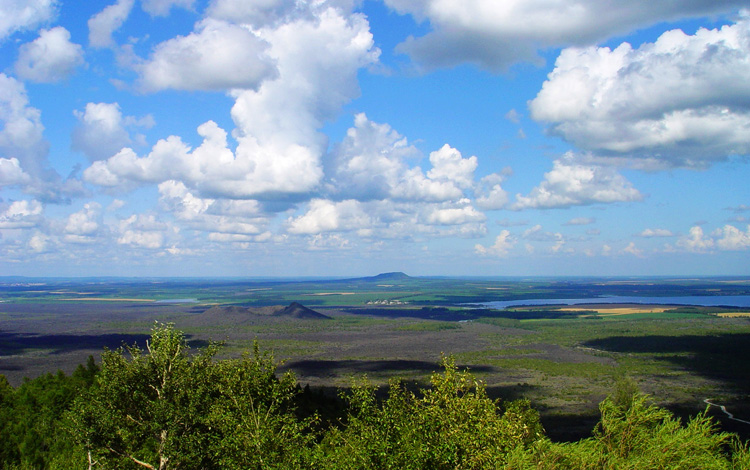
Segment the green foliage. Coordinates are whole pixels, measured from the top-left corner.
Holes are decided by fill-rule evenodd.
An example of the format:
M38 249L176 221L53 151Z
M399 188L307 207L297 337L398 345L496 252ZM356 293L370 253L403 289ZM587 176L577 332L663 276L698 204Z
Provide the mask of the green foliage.
M212 344L194 354L190 352L184 336L170 325L156 324L145 352L136 346L105 352L102 357L102 369L93 388L78 399L70 415L78 440L98 467L122 469L133 468L185 469L218 468L274 468L269 462L280 465L286 461L287 451L306 439L302 432L305 422L296 421L291 400L297 392L296 381L292 375L276 378L276 366L271 356L261 355L256 345L253 355L247 355L238 360L213 361L219 345Z
M219 468L238 469L302 468L307 457L306 452L314 436L309 430L316 420L315 416L299 420L295 414L295 399L299 392L295 376L289 371L278 380L276 373L276 365L271 354L261 354L256 342L252 356L246 353L241 359L223 361L215 365L219 379L215 385L219 396L212 406L208 418L212 432L222 437L214 443L213 453Z
M206 428L202 420L207 408L203 394L211 380L211 369L206 367L215 352L214 346L194 357L188 357L184 336L169 327L157 327L152 332L151 341L147 344L148 355L135 345L113 351L105 350L102 356L102 368L93 387L77 400L70 416L78 440L92 458L106 468L170 468L185 458L193 457L190 447Z
M63 419L64 414L78 394L89 385L98 368L92 356L86 366L80 366L71 377L61 373L44 375L33 380L26 380L18 389L13 389L8 383L4 376L0 375L0 464L2 468L43 469L65 469L82 464L80 451L78 452Z
M537 413L529 407L527 402L512 402L502 412L496 402L487 397L484 386L468 372L458 370L452 358L443 358L444 373L432 375L432 388L421 390L421 397L417 397L400 383L392 382L387 400L381 405L377 404L373 390L366 382L356 385L348 397L349 413L345 427L330 430L319 450L319 467L333 469L345 468L440 469L462 469L495 468L503 463L507 453L511 448L528 446L543 436Z
M725 470L745 468L749 460L747 447L739 443L733 435L718 431L714 422L703 412L684 425L667 410L650 403L647 396L640 394L631 395L629 401L625 394L619 393L600 404L601 420L597 425L591 438L571 443L553 443L541 440L530 452L514 452L510 459L513 468L520 468L552 470L707 470Z

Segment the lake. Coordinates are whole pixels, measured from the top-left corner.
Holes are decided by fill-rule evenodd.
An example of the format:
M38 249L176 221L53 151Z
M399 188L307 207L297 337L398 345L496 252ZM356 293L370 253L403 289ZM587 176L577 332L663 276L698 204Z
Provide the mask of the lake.
M487 302L480 305L496 309L503 309L508 307L523 306L558 305L597 304L621 304L626 303L672 305L713 306L750 307L750 295L728 295L726 296L685 296L663 297L623 296L606 296L594 298L576 298L560 299L556 298L546 299L531 299Z

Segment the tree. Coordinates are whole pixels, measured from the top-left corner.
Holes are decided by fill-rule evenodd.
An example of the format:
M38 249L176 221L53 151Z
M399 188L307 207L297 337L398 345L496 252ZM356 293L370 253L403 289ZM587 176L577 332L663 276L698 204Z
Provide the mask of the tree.
M79 440L89 454L91 466L96 462L105 467L118 468L139 467L153 469L176 468L183 460L195 457L194 450L189 447L205 428L204 417L208 410L206 392L213 369L209 366L216 349L213 344L193 357L188 354L189 349L183 334L175 330L172 325L156 324L144 351L136 345L121 348L115 351L105 350L102 356L102 365L93 387L76 402L71 415Z
M299 443L303 441L303 423L295 420L292 399L297 390L295 377L289 374L280 380L276 378L276 366L272 356L260 353L256 344L253 354L236 360L214 361L219 345L213 343L192 354L183 334L169 325L156 324L145 351L134 345L103 353L101 370L91 390L80 397L70 415L79 441L88 454L89 467L166 469L219 468L269 468L300 453Z
M317 414L303 419L297 418L295 400L300 392L295 376L289 371L277 379L277 366L270 354L260 352L256 342L252 354L247 353L240 359L222 361L216 365L218 378L217 383L219 397L212 407L208 420L213 430L221 437L213 443L213 454L217 455L217 468L230 469L274 469L306 468L310 449L315 437L310 427L317 421Z
M61 372L55 374L49 373L32 380L27 378L17 389L13 389L8 383L5 377L0 375L0 468L49 469L78 467L81 462L73 440L62 418L75 398L86 385L77 375L67 376Z
M703 412L694 417L684 424L669 411L653 404L647 396L640 393L632 394L618 387L618 391L600 403L601 418L595 429L591 438L569 443L553 443L546 439L536 443L530 450L515 452L510 460L510 468L548 470L736 470L750 468L750 455L746 445L741 444L735 435L718 431L716 424Z
M527 447L543 437L543 432L536 412L524 401L510 403L504 409L486 395L484 384L467 371L459 371L451 357L442 360L443 374L433 374L430 388L422 390L419 398L398 382L391 383L388 399L380 406L376 401L373 389L366 382L355 386L348 397L350 409L344 428L331 430L320 447L319 468L367 469L371 468L412 469L468 469L497 468L504 463L509 450L515 447Z

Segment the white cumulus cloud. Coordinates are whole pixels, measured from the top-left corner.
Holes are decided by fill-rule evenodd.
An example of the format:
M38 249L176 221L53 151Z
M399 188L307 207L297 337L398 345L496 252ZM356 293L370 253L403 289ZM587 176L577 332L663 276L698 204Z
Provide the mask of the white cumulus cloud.
M179 36L157 45L149 60L137 66L140 76L140 89L151 92L166 89L197 90L225 90L233 88L257 89L262 82L275 76L276 72L274 61L267 55L268 43L245 27L218 20L208 18L197 24L196 31L186 36Z
M317 199L311 201L307 212L301 216L288 219L288 232L295 234L317 234L322 232L354 230L370 226L373 222L371 218L363 209L360 203L354 200L347 200L339 202Z
M475 244L475 252L481 255L503 257L507 256L515 244L516 242L513 238L508 230L502 230L495 240L494 244L490 246L486 246L479 244Z
M119 235L116 242L121 245L128 245L135 248L158 249L163 247L165 243L165 233L168 229L168 225L158 220L154 215L138 214L130 217L119 222L118 227Z
M459 201L459 207L430 207L426 219L426 223L434 225L462 225L470 223L482 222L486 221L486 217L482 212L478 211L470 205L468 200Z
M33 200L21 200L13 201L0 215L0 229L14 229L29 228L37 226L41 220L40 216L43 210L43 206L39 201Z
M478 165L476 156L464 158L458 150L446 145L428 155L431 167L426 173L418 166L410 167L407 160L417 154L416 149L408 144L407 140L386 124L373 123L362 113L355 116L354 127L349 129L344 140L334 151L330 159L328 171L330 190L337 195L365 200L390 198L402 201L424 201L439 202L462 199L466 190L474 185L474 172Z
M18 185L28 183L30 179L28 175L23 171L17 158L0 158L0 187Z
M626 247L622 249L622 253L631 255L639 258L644 256L644 254L643 250L637 247L634 242L630 241Z
M176 135L158 141L147 156L140 157L128 147L107 160L96 162L83 173L88 182L111 187L126 187L130 184L159 183L170 180L180 181L200 197L246 199L298 198L311 193L321 184L323 177L322 156L327 144L325 137L318 131L326 121L337 116L343 105L358 95L357 71L377 60L378 55L366 19L361 15L344 16L342 11L328 8L300 18L286 18L284 23L264 29L257 34L270 45L266 53L277 65L277 78L264 80L257 89L233 90L231 94L236 100L231 113L236 126L232 134L238 145L234 148L229 148L228 133L210 120L199 127L198 132L205 140L193 150Z
M59 0L4 0L0 2L0 41L1 41L17 31L29 30L34 28L39 25L52 20L56 15L59 4Z
M717 238L716 245L720 250L733 251L738 251L750 249L750 224L743 233L743 231L731 225L726 225L722 228L717 230L715 234Z
M747 5L742 0L701 0L689 2L656 2L645 0L622 2L591 0L506 0L502 1L492 0L384 0L387 5L403 14L411 14L419 21L428 20L432 30L423 36L409 38L399 46L399 50L409 54L419 63L428 68L452 66L462 63L473 63L492 70L504 69L516 61L541 61L535 51L551 47L589 44L657 22L730 11Z
M134 0L118 0L117 2L106 7L88 20L89 36L89 43L92 48L103 48L115 46L115 42L111 35L119 29L128 17L134 5Z
M508 193L503 189L502 184L505 178L504 174L493 173L482 178L477 186L476 195L476 203L479 208L486 210L496 210L504 208L507 204L509 200Z
M125 126L129 123L135 123L134 118L124 118L118 103L87 103L84 111L73 111L79 122L72 135L72 148L82 152L93 160L101 160L111 157L132 142L128 131Z
M239 241L233 235L246 236L259 234L268 222L259 202L254 200L233 200L202 198L195 195L181 182L171 180L159 184L160 202L163 208L170 212L189 229L209 233L209 239L216 241Z
M60 81L72 75L76 68L84 63L83 49L80 45L70 42L70 32L61 26L46 30L42 30L38 38L32 42L22 45L19 49L19 56L15 66L16 73L20 78L36 82L49 83Z
M100 228L101 207L97 202L92 202L84 205L83 209L68 216L64 230L66 234L78 236L84 236L88 237L96 235Z
M714 240L711 238L704 235L703 229L699 226L693 226L689 231L689 235L681 237L677 242L678 246L690 252L703 253L707 252L713 249L714 245Z
M554 208L601 203L610 203L642 200L642 195L637 189L633 188L630 182L617 172L615 168L577 162L575 154L569 153L553 162L553 169L544 175L544 181L538 186L532 189L528 196L517 194L515 203L510 208L517 210L533 208Z
M42 123L40 110L30 105L27 93L23 83L0 72L0 184L21 185L24 192L33 195L44 202L58 202L66 200L67 196L80 194L83 192L79 181L71 179L63 181L55 170L51 168L48 159L49 144L43 136L44 128Z
M713 30L701 29L689 36L680 30L667 31L653 43L646 43L635 49L625 42L613 50L606 48L572 48L563 50L537 97L529 103L533 119L550 123L552 130L580 148L606 156L616 156L654 160L666 166L702 167L733 155L747 155L750 151L750 80L750 18L746 11L737 23Z
M44 127L41 122L41 113L38 109L31 107L23 84L15 79L4 74L0 73L0 122L2 126L0 130L0 157L8 159L14 158L18 160L25 171L36 176L42 171L43 160L48 150L48 145L43 136Z

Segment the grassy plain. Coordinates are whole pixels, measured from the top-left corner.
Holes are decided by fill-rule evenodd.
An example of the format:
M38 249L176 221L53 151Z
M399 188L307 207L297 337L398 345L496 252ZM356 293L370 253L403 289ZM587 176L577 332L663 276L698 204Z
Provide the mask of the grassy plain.
M28 377L59 369L70 372L90 354L97 356L105 346L113 349L124 343L144 343L155 321L174 322L198 347L210 340L225 341L224 355L236 355L252 347L255 340L284 362L283 368L294 370L300 382L332 394L350 384L351 377L366 374L372 382L383 385L396 376L412 383L423 383L437 369L441 354L450 354L485 381L492 396L508 399L527 397L542 414L544 422L562 438L576 438L590 431L597 415L596 407L620 377L630 377L659 403L682 415L693 415L705 409L707 398L727 406L738 418L750 419L750 324L746 308L680 306L676 305L594 304L571 306L528 306L494 310L477 304L499 300L585 298L628 295L649 297L750 295L750 282L744 279L471 279L419 278L395 274L358 279L291 280L115 279L0 279L0 370L15 386ZM209 308L213 306L251 306L286 305L295 301L329 316L329 321L255 315ZM748 425L723 419L724 428L750 437Z

